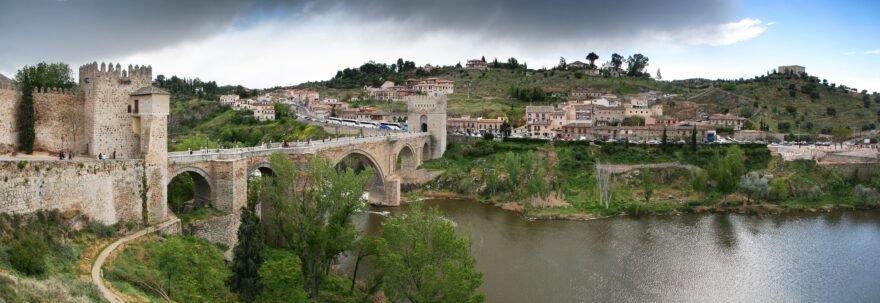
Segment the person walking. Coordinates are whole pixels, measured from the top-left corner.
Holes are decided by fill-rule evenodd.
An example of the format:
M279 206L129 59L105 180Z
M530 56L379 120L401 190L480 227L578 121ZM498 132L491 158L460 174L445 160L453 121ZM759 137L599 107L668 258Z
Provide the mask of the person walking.
M69 151L68 154L68 160L72 160L74 155L73 151Z
M65 155L63 151L63 150L59 152L59 160L63 160L65 159Z
M115 160L116 158L116 150L114 149L112 154L112 158L110 158Z

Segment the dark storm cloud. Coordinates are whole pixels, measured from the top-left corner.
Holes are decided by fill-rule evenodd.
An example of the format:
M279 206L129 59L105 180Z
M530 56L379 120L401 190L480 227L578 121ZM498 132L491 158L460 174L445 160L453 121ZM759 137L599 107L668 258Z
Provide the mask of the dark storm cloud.
M0 0L0 69L11 70L36 61L86 61L142 51L148 51L190 40L208 37L231 26L235 19L252 8L251 4L230 0L192 1L162 0L148 1L86 0L54 1L38 0L32 1Z
M159 49L184 42L208 38L236 26L247 27L268 19L295 15L298 22L308 21L305 17L336 13L344 14L341 23L391 22L413 37L430 32L468 33L491 39L505 40L522 45L578 40L593 41L615 41L649 30L672 32L692 26L730 22L728 14L734 6L733 0L670 0L666 1L636 0L599 1L595 0L488 0L480 1L458 0L429 1L397 0L338 0L298 1L268 0L253 2L226 0L166 0L144 1L102 0L34 1L0 0L0 69L10 71L23 65L41 61L81 62Z
M647 30L655 31L674 32L694 26L714 25L731 21L729 14L734 11L736 3L732 0L614 0L610 1L594 0L454 0L432 1L387 0L362 1L358 0L329 0L315 2L312 8L315 12L341 10L348 11L353 18L365 21L393 21L416 32L440 30L482 34L486 38L514 39L521 43L559 42L569 39L587 39L595 41L610 41L624 39Z

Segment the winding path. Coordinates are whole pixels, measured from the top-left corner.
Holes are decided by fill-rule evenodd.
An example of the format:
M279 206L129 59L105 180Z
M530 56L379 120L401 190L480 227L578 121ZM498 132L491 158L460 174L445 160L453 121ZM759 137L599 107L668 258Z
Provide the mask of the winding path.
M118 248L124 244L140 237L166 228L175 224L179 224L180 220L178 218L174 218L164 222L144 229L115 241L104 249L98 256L93 264L91 271L92 282L97 285L103 297L108 301L112 303L124 303L124 300L106 285L103 275L102 267L108 256Z
M635 170L645 168L669 168L673 167L678 168L682 168L691 171L697 171L701 169L693 165L669 162L665 163L637 164L602 164L600 169L608 171L612 173L618 174L626 172L631 170Z

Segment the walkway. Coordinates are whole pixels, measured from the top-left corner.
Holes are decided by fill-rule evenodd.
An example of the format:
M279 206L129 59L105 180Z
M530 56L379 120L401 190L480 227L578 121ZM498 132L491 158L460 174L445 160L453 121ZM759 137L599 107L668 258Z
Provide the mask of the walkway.
M237 159L270 154L278 151L282 151L286 153L314 153L319 150L328 148L386 141L409 139L430 136L430 133L395 133L381 136L353 137L347 137L301 142L288 142L288 147L283 147L283 143L277 143L265 144L257 147L214 149L208 149L189 152L171 152L167 154L170 161L183 162L190 160L204 161Z
M102 267L108 256L111 254L118 248L124 244L140 237L166 228L175 224L179 224L180 220L176 218L171 219L171 220L146 228L128 236L122 238L107 246L98 256L93 264L91 271L92 281L98 288L104 298L111 303L124 303L125 301L106 285L103 275Z

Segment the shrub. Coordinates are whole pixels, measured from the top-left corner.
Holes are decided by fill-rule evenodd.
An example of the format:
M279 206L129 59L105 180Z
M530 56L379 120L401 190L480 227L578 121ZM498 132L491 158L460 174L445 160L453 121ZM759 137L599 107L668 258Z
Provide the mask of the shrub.
M876 204L880 198L876 189L871 188L860 184L855 187L853 191L855 196L859 199L859 201L865 204Z
M789 194L789 190L788 185L785 179L780 178L776 178L770 181L770 194L771 198L777 200L775 201L780 201L788 198Z
M16 269L26 274L33 275L42 274L46 269L46 257L49 247L41 235L33 232L28 232L19 236L17 240L13 241L9 250L9 257L11 265Z
M92 233L97 237L102 239L111 237L115 236L117 231L114 226L110 226L97 222L89 222L86 226L84 230L88 232Z

